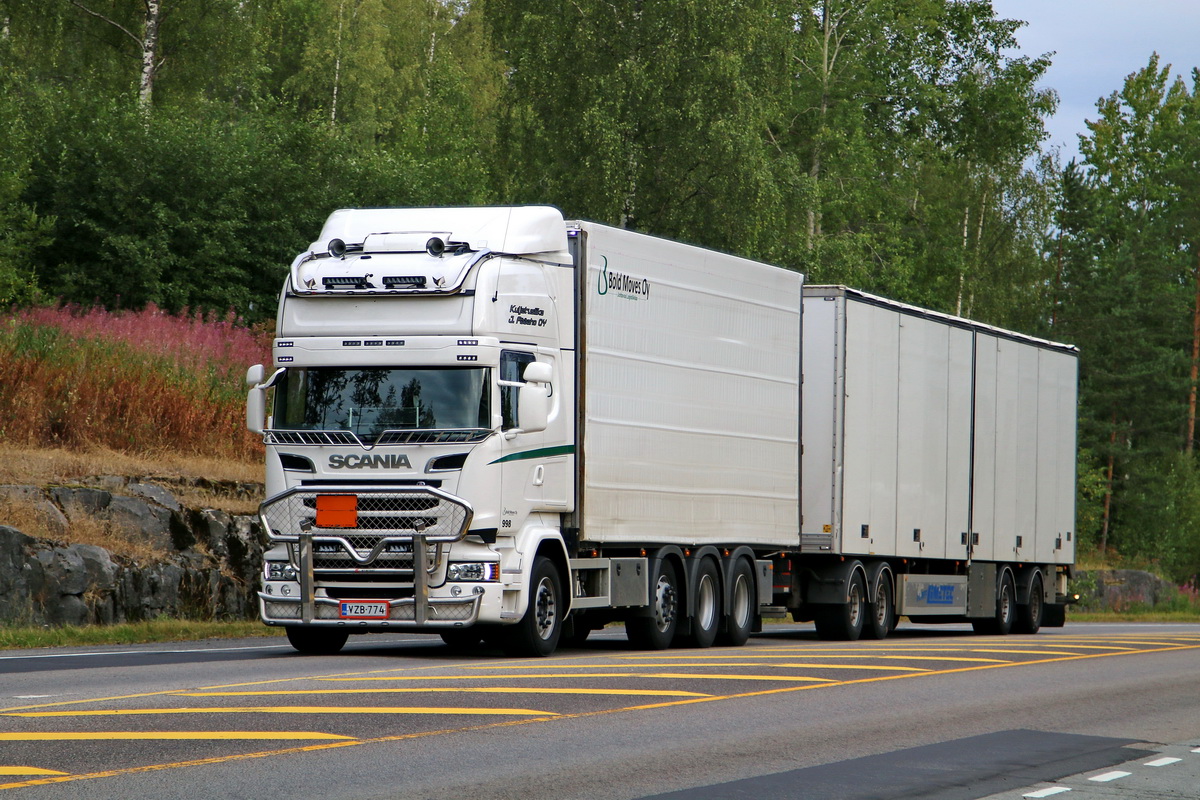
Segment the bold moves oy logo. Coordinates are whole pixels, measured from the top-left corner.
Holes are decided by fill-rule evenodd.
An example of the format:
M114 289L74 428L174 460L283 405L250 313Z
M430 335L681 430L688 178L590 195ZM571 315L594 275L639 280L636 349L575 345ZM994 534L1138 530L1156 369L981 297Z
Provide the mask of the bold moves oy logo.
M599 273L597 289L599 295L607 295L611 289L618 297L635 300L644 298L648 299L650 288L648 279L639 279L626 274L608 270L607 256L602 256L602 266Z

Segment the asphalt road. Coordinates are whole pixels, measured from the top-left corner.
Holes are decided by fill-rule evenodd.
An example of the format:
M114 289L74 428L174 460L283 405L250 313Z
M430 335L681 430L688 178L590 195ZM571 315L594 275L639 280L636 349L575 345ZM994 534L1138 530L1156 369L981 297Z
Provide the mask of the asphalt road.
M338 657L301 657L273 639L171 645L0 652L0 790L19 798L85 798L509 798L746 798L851 800L909 797L961 800L1060 796L1078 798L1200 798L1200 625L1073 625L1033 636L979 637L964 628L904 625L885 642L828 643L817 640L810 625L773 625L742 648L651 652L631 650L619 628L597 632L584 648L563 650L549 659L513 660L487 650L467 654L451 651L436 637L401 635L355 638Z

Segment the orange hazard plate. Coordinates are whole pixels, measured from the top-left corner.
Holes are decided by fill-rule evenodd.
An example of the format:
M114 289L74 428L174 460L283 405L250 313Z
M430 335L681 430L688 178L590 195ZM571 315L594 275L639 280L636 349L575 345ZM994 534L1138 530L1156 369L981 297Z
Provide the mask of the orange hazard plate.
M316 526L323 528L357 528L357 495L340 494L338 495L316 495Z

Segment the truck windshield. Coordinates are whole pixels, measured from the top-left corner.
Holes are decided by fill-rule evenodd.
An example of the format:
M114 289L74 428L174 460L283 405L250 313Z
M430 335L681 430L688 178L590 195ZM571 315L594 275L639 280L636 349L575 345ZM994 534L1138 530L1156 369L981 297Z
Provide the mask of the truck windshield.
M375 442L384 431L487 429L491 427L490 385L487 368L418 368L414 369L313 367L289 369L276 385L275 428L293 430L349 431L365 443Z

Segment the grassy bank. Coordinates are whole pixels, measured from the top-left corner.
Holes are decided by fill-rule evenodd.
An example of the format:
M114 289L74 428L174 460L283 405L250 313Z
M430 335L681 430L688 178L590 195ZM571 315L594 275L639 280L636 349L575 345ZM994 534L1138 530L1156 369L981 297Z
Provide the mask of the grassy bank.
M196 641L215 638L282 637L281 629L270 628L257 621L213 622L167 619L157 620L108 626L64 627L0 627L0 650L52 647L75 647L93 645L111 646L165 642Z

